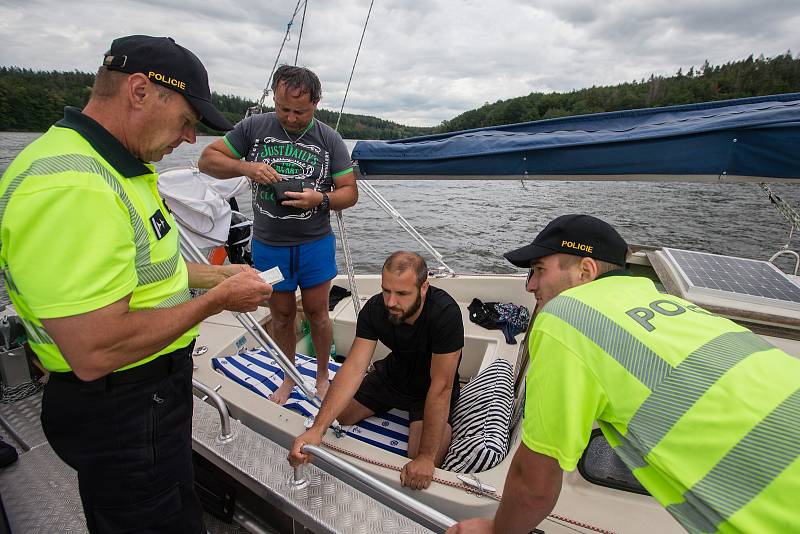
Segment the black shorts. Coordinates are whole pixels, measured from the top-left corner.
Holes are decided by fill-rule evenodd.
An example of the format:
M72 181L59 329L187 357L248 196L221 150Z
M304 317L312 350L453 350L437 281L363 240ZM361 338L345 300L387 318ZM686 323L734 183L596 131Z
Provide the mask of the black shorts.
M368 373L364 378L358 390L354 396L354 399L378 415L387 412L393 408L409 411L409 422L413 422L423 420L426 396L415 396L399 390L394 383L387 378L382 372L376 369ZM459 397L460 392L457 382L452 389L447 423L452 427L454 410Z

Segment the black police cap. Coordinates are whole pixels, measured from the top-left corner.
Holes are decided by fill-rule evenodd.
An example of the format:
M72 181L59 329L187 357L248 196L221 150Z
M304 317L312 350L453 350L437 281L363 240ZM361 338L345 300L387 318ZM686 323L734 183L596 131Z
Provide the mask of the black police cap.
M611 225L595 217L579 214L571 214L558 217L549 223L537 236L532 243L504 254L505 258L516 266L525 268L529 267L532 261L552 254L559 253L588 257L619 265L625 265L628 248L627 243Z
M110 49L105 55L103 65L110 70L128 73L143 73L152 81L177 92L183 95L198 114L202 123L216 130L226 131L234 128L230 123L212 104L207 72L201 61L189 50L179 45L170 37L155 37L143 35L132 35L115 39L112 43Z

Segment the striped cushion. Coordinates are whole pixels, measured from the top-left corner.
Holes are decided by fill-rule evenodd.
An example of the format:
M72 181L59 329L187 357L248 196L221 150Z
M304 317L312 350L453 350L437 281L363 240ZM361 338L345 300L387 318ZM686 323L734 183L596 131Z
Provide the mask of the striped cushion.
M246 351L236 355L212 359L212 365L214 369L261 396L268 397L283 381L283 372L266 351L260 349ZM402 456L406 456L409 429L408 412L394 409L379 416L372 416L352 426L344 427L345 433L357 439ZM308 416L316 416L317 409L296 386L284 407ZM307 385L314 387L316 372L316 360L304 355L296 354L296 366L301 375L308 379ZM328 365L330 379L334 377L341 364L331 361Z
M464 473L480 472L494 467L504 459L508 451L509 431L513 401L513 367L507 360L499 359L493 362L470 381L462 390L454 414L452 443L443 464L443 469Z

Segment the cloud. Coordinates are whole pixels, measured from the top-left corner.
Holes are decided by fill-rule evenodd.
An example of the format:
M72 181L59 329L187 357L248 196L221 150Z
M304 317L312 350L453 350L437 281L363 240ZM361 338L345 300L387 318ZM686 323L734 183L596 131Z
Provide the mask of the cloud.
M795 44L795 29L800 23L800 7L796 0L665 0L635 1L543 0L533 3L522 0L497 0L491 3L470 0L375 2L345 107L348 112L369 114L407 124L432 126L485 103L541 91L562 91L648 78L651 73L665 75L708 61L715 65L759 54L770 56L785 52ZM195 52L208 67L213 90L256 100L264 89L297 0L241 1L234 3L213 3L197 0L121 0L111 3L94 0L72 2L0 0L0 64L42 69L94 71L113 37L134 33L169 35ZM315 70L323 81L323 108L337 110L341 106L369 5L368 0L342 0L335 2L310 2L300 39L301 12L296 18L288 41L283 45L282 62L294 62L297 44L301 43L298 62Z

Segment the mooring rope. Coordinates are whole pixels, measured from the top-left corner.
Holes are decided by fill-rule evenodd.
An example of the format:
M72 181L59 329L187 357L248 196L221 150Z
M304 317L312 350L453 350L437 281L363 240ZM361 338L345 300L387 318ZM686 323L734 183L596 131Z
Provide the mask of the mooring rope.
M761 188L767 196L769 200L781 215L786 218L793 228L800 228L800 214L790 205L778 195L772 191L770 187L765 183L759 183Z
M402 467L389 463L378 461L366 456L356 453L327 441L323 440L321 444L332 450L349 456L369 464L400 472L402 471ZM502 500L502 495L498 493L480 492L463 483L452 481L434 476L431 481L447 486L463 490L468 493L489 498L498 502ZM595 532L602 534L616 534L613 531L598 527L557 514L549 514L549 519L559 521Z

